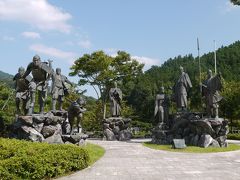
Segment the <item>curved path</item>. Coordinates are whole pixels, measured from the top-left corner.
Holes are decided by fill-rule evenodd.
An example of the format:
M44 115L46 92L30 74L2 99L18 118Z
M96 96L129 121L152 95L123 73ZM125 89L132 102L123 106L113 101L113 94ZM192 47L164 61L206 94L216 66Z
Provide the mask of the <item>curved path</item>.
M240 178L240 151L225 152L219 153L198 154L196 153L177 153L150 149L137 142L102 141L98 140L87 140L91 143L97 144L105 148L106 152L104 156L91 167L88 168L68 176L59 179L80 180L84 179L89 180L160 180L165 179L170 180L175 179L179 180L198 179L204 179L208 180L217 179L235 180Z

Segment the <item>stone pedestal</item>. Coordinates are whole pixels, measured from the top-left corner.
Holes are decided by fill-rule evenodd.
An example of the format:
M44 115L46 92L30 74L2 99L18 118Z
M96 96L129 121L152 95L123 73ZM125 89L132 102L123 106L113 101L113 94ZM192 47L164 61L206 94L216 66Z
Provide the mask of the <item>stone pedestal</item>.
M111 118L104 119L103 123L104 137L106 140L111 141L117 140L122 141L126 141L131 139L132 135L132 134L129 128L131 119L130 118L116 117L109 117Z
M166 130L167 129L162 129L158 127L153 130L153 137L152 142L158 144L172 144L172 139L184 139L187 146L188 145L197 146L206 148L207 147L225 147L228 145L226 141L228 132L229 132L228 127L228 121L222 118L201 118L200 114L194 113L185 113L181 114L177 114L172 121L173 122L170 129Z
M21 139L29 140L35 142L46 142L52 144L62 144L66 142L69 142L75 144L80 144L78 143L86 140L87 136L88 135L82 134L68 135L66 134L70 134L70 126L68 120L68 115L67 111L52 111L42 114L34 114L30 116L18 116L16 119L15 123L12 124L11 129L10 137L14 138ZM65 138L68 137L69 135L69 138Z

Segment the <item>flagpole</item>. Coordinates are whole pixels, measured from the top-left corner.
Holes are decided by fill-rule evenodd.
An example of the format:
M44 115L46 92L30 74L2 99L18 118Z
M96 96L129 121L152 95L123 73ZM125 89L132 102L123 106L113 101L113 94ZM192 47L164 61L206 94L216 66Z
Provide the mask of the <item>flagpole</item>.
M199 41L198 37L197 40L197 44L198 54L198 58L199 72L199 84L201 84L201 67L200 54Z
M217 64L216 55L216 41L214 39L214 57L215 71L215 76L217 73L217 67L216 62Z
M197 44L198 54L198 58L199 72L199 81L200 95L200 107L203 108L202 100L201 95L202 97L202 89L201 74L201 66L200 53L199 40L197 37Z

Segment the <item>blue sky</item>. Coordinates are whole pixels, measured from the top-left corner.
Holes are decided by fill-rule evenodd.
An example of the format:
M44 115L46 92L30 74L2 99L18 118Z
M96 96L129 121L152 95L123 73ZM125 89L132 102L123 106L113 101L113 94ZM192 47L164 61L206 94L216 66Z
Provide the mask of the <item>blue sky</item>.
M216 40L217 46L228 45L240 39L240 25L239 21L240 13L240 7L234 6L227 0L187 0L183 1L175 0L168 1L148 0L73 0L69 1L65 0L0 0L0 70L11 74L15 74L20 66L26 67L35 54L39 54L43 60L52 59L54 68L58 67L62 68L63 74L68 75L70 66L76 58L81 56L85 53L91 53L97 50L103 50L110 55L114 55L119 50L124 50L131 54L132 57L146 64L145 69L149 68L153 65L161 65L163 62L172 57L189 54L197 55L196 41L197 37L200 39L201 54L212 51L214 47L213 40ZM95 96L89 87L87 95ZM69 77L70 80L77 82L77 78Z

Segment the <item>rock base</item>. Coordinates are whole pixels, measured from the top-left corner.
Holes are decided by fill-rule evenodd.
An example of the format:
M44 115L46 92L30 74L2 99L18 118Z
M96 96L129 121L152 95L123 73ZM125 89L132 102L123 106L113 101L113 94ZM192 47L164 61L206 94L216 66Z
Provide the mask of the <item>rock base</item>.
M185 113L183 114L179 114L172 120L173 124L168 130L164 130L158 127L152 130L152 142L158 144L172 144L174 139L184 139L186 144L187 145L203 147L203 148L210 147L227 147L228 145L226 141L228 132L229 132L228 127L228 121L222 118L200 118L199 114L189 113Z
M104 130L104 138L109 141L119 140L120 141L127 141L131 139L132 135L132 134L129 128L131 119L130 118L116 117L111 117L106 119L102 122L104 122L103 126Z
M66 135L70 133L70 125L68 121L68 118L67 111L50 111L50 112L42 114L34 114L30 116L18 116L16 119L15 123L12 124L11 128L11 132L9 136L12 138L29 140L35 142L46 142L52 144L62 144L66 143L77 144L81 141L80 145L81 144L84 144L83 141L85 142L87 135L81 133L73 135Z

